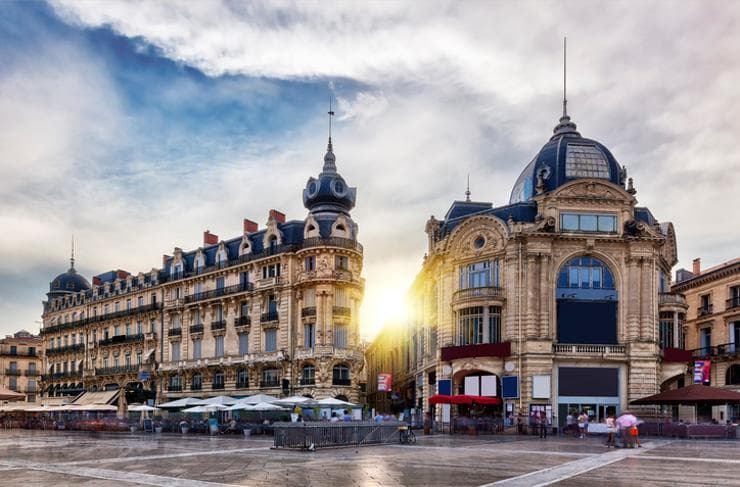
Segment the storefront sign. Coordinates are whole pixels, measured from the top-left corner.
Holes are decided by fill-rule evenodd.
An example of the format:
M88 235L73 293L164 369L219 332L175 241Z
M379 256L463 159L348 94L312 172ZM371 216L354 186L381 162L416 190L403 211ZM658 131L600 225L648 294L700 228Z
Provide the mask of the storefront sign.
M707 360L701 360L695 361L694 372L694 383L702 383L706 385L710 384L711 361Z
M438 383L438 394L443 395L451 395L452 393L452 389L451 382L453 382L449 379L446 379L442 380L438 380L437 385Z
M378 375L378 392L387 392L391 391L392 387L392 374L382 373Z
M519 398L519 380L518 376L503 376L502 379L502 398Z

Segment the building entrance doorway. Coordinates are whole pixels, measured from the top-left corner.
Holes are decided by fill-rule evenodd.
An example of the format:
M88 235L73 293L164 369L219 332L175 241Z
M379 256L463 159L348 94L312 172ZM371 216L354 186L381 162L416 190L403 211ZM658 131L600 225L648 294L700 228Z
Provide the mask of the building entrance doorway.
M558 423L561 428L565 426L568 414L572 414L576 418L584 410L589 417L589 423L598 423L603 422L610 414L617 415L619 411L619 406L618 402L610 403L588 402L568 402L568 403L558 403Z

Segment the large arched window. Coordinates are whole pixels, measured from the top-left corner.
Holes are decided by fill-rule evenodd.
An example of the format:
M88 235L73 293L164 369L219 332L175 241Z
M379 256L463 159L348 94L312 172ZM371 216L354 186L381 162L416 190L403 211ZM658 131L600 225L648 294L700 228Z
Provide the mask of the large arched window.
M725 385L740 385L740 364L733 364L727 369L726 376L726 380Z
M581 256L569 260L560 269L556 291L557 305L557 338L559 343L588 344L617 344L617 316L618 294L615 287L615 281L611 271L605 263L594 257Z
M300 381L300 385L315 385L315 367L312 365L305 365L302 369Z

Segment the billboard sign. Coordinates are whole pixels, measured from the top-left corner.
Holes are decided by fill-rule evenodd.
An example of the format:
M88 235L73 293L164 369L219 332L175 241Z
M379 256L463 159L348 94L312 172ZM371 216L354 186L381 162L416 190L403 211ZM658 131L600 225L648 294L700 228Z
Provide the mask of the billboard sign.
M388 392L392 390L392 374L384 373L380 373L377 378L378 382L378 392Z
M711 360L696 360L694 366L694 383L699 384L701 383L706 385L710 384Z

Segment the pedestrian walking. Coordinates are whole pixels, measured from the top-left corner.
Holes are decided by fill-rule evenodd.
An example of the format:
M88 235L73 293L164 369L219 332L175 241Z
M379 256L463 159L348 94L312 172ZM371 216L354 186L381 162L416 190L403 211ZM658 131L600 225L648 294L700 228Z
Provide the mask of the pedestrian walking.
M571 410L566 417L566 431L565 429L566 434L571 434L575 436L576 423L576 419L574 415L574 411Z
M537 421L539 429L539 437L546 439L547 437L547 419L545 411L540 411L537 416Z
M607 441L606 443L607 447L616 447L615 440L615 434L617 430L616 421L613 414L608 414L610 415L606 418L607 434Z
M584 409L578 417L579 438L584 438L587 436L589 417Z

